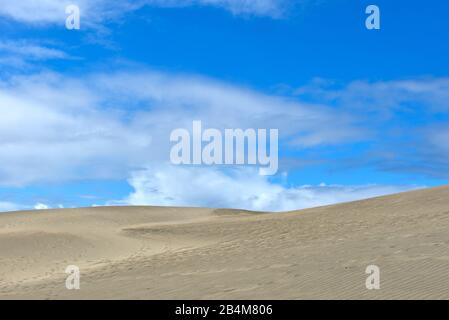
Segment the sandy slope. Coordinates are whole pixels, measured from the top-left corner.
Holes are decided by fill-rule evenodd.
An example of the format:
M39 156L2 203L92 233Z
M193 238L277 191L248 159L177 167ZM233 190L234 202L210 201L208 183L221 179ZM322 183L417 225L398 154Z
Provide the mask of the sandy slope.
M391 298L449 298L449 186L333 206L280 214L261 214L228 210L137 207L76 209L0 214L0 298L102 299L117 298L160 299L237 299L368 298L372 299ZM65 290L65 266L76 264L81 268L81 290ZM365 268L373 263L381 268L381 290L370 291L365 288Z

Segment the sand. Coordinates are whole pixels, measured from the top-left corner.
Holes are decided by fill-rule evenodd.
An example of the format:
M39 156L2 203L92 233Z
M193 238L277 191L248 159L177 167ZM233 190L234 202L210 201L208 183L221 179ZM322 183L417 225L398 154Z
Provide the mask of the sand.
M5 213L0 215L0 299L345 299L449 299L449 186L337 205L287 213L256 213L237 210L146 207L105 207ZM78 265L81 272L81 290L67 290L65 268L69 265ZM367 290L365 283L368 276L365 272L367 265L378 265L380 272L380 290Z

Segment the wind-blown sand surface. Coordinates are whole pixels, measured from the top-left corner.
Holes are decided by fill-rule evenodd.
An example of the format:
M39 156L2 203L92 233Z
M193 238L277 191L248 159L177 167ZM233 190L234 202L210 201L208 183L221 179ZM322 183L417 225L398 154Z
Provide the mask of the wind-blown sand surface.
M287 213L268 214L229 210L143 207L108 207L8 213L0 215L0 298L51 299L310 299L366 298L371 299L449 299L449 187L442 187L332 206ZM81 270L81 290L67 290L65 286L65 267L76 264ZM366 267L373 264L381 268L381 290L370 290L365 287Z

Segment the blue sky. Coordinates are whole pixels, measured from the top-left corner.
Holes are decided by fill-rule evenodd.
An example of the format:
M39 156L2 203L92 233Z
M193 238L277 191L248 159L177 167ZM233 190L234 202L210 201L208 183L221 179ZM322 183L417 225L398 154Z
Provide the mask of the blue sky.
M100 205L173 205L227 207L280 211L352 200L429 186L449 183L449 80L448 3L440 0L417 1L289 0L213 0L73 1L57 0L12 2L0 0L0 106L4 114L0 122L0 211ZM278 176L262 178L252 167L174 167L168 164L170 130L190 125L196 119L213 128L278 128L280 133L280 166ZM69 3L81 7L81 30L67 30L65 8ZM377 5L381 12L381 30L367 30L365 8L371 4Z

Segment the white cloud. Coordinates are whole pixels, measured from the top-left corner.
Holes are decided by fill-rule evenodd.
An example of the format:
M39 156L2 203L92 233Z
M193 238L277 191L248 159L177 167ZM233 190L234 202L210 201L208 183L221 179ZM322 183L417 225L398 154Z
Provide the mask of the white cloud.
M285 10L291 1L287 0L145 0L146 4L150 5L167 6L165 7L174 6L187 6L191 5L206 6L213 6L226 9L236 15L244 15L267 16L275 18L280 17L285 13Z
M68 5L75 4L79 6L82 14L82 23L86 26L93 26L106 20L116 18L127 12L136 10L144 6L172 7L195 6L211 6L225 9L236 15L253 15L257 16L280 17L283 13L286 6L291 0L136 0L79 0L75 1L67 0L22 0L18 1L4 0L0 0L0 16L24 23L29 23L37 25L55 24L63 26L67 17L65 9Z
M53 48L46 44L41 42L25 40L9 40L7 41L0 41L0 65L4 70L11 69L11 70L18 69L32 69L36 68L36 62L41 61L67 59L73 59L67 53L61 50Z
M37 203L34 207L35 210L45 210L49 209L48 205L40 203Z
M16 56L25 57L29 59L38 60L61 59L69 58L66 53L60 50L48 47L41 44L30 41L23 40L21 41L0 41L0 55L12 55Z
M105 17L110 10L109 8L115 8L120 1L90 0L79 0L75 1L67 0L24 0L18 1L0 0L0 15L20 22L39 25L40 24L57 24L64 28L67 15L65 10L68 5L76 4L81 8L83 16L90 22L101 20ZM127 7L129 1L123 1L125 2L124 6Z
M408 186L391 186L373 185L351 186L327 185L291 187L290 188L271 182L265 177L259 176L255 170L247 168L225 172L214 168L198 167L178 167L166 165L151 168L141 171L134 172L129 182L135 190L125 199L111 204L137 205L183 206L231 208L245 209L259 211L287 211L358 200L410 190L416 188Z
M170 132L177 128L190 128L193 120L201 120L204 126L221 129L228 128L279 128L281 150L343 144L368 138L367 131L357 125L359 114L349 115L344 108L331 108L323 105L303 103L283 97L270 95L250 89L201 77L143 70L138 72L110 72L84 75L79 78L50 73L13 77L0 81L0 177L1 186L21 186L52 181L62 182L87 179L126 179L134 172L130 183L136 190L125 202L133 204L195 205L246 208L256 210L288 210L352 200L401 191L408 188L389 186L364 186L356 187L328 186L287 188L273 183L247 168L228 173L220 168L165 168L162 164L167 162L171 145L169 138ZM435 150L447 151L447 135L441 131L439 135L429 133ZM138 168L154 168L139 172ZM392 147L386 144L384 150Z
M86 75L81 80L51 73L16 77L0 82L0 106L2 113L0 120L0 183L5 186L17 186L40 182L85 179L125 179L132 169L168 160L171 144L169 140L170 132L179 127L190 128L193 120L202 120L204 126L216 128L253 128L280 129L280 138L287 141L292 140L305 146L346 143L351 139L363 137L363 131L353 126L351 117L322 106L305 104L204 78L147 71L135 73L113 73ZM338 130L340 135L332 134L332 130Z

